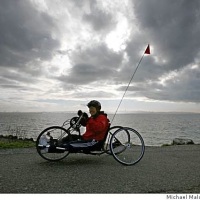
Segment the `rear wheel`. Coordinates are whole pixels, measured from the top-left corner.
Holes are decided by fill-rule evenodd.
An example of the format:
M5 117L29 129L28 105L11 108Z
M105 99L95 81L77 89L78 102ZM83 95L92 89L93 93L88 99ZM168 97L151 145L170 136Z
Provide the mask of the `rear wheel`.
M143 139L139 133L135 130L131 128L127 127L123 127L123 128L117 130L112 136L110 140L110 149L113 156L117 161L125 165L133 165L139 162L142 158L144 154L145 148L144 142Z
M67 130L62 127L58 126L51 126L53 127L49 127L43 130L39 135L36 142L36 148L39 155L43 158L49 161L58 161L64 159L69 153L70 152L62 149L64 148L59 148L58 145L59 139L60 141L63 137L68 135Z

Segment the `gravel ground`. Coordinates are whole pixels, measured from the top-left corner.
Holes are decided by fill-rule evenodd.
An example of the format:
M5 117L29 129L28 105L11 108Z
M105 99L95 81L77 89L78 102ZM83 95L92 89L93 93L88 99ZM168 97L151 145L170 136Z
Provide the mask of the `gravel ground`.
M147 147L143 158L140 162L133 166L124 166L119 163L111 156L104 154L100 156L96 156L80 154L71 154L63 160L58 162L49 162L44 160L39 156L34 148L2 150L0 150L0 193L200 193L200 145L186 145L184 146L150 147Z

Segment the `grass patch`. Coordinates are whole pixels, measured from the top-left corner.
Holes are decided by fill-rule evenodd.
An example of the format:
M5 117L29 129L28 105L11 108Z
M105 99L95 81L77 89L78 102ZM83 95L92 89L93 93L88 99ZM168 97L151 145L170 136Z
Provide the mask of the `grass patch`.
M0 149L11 148L22 148L35 147L35 142L31 141L17 140L0 140Z

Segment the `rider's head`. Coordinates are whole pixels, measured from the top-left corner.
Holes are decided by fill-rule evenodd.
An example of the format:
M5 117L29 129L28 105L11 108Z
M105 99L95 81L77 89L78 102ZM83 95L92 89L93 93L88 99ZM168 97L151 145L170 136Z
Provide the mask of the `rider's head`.
M97 100L94 100L90 101L87 105L89 109L89 111L92 117L93 116L94 116L99 113L101 109L101 105L100 102L96 101Z

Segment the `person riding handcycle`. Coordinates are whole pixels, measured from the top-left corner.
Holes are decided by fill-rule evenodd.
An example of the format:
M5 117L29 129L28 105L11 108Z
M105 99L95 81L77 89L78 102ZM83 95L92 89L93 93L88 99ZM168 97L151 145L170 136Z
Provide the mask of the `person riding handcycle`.
M91 115L89 118L87 114L80 111L77 113L79 117L75 116L65 121L62 126L52 126L48 127L41 132L38 136L36 142L36 148L39 155L46 160L51 161L59 161L67 157L71 153L83 153L93 155L101 155L105 153L113 156L115 160L116 160L122 164L129 166L138 163L142 158L144 154L145 148L144 141L141 135L134 129L129 127L117 126L110 127L110 123L108 118L106 114L101 110L101 105L98 101L94 100L89 102L87 106ZM86 126L86 131L82 136L80 129L81 125ZM74 132L78 132L78 135L73 134Z
M86 131L82 136L73 134L64 138L62 140L62 147L66 147L69 151L74 152L82 150L87 153L87 151L89 152L95 150L100 150L104 142L105 137L107 133L108 129L110 125L109 119L107 118L107 114L102 111L101 110L101 103L95 100L91 100L87 105L89 109L89 112L92 116L88 117L87 113L83 113L80 111L82 115L81 124L81 125L86 127Z

